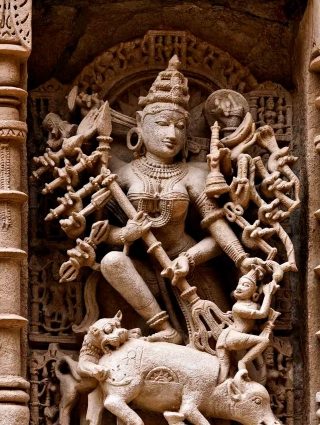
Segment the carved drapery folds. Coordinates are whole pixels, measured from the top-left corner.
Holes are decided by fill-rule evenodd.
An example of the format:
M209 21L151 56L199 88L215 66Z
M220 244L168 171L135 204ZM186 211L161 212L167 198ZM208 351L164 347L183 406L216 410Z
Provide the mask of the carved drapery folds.
M31 1L19 0L5 0L1 2L0 11L1 28L0 35L0 191L0 323L0 424L28 424L29 417L27 405L29 383L22 378L23 372L21 349L24 343L21 339L22 331L27 321L24 316L26 309L26 293L21 289L26 286L21 280L21 265L26 263L26 253L22 241L25 237L25 217L23 206L27 198L25 181L26 167L24 156L27 127L25 122L26 118L26 61L30 53L31 39Z
M31 364L36 389L31 392L33 406L45 397L55 419L57 413L51 405L60 400L60 423L66 425L71 414L63 403L71 392L62 387L68 378L77 380L77 391L93 390L88 399L87 417L96 425L101 424L101 396L106 398L104 406L122 421L129 414L134 424L140 421L123 400L112 401L112 388L130 386L132 377L145 367L144 384L155 393L170 388L176 395L183 389L195 391L192 382L204 373L199 365L198 375L188 375L187 362L212 364L212 382L207 382L204 391L214 388L215 401L227 393L234 402L236 392L246 399L251 390L264 406L265 385L271 397L271 405L254 415L253 406L230 415L230 401L204 407L196 403L197 397L185 394L193 409L169 396L167 402L178 406L171 412L164 406L158 408L169 424L200 423L197 411L206 411L207 417L230 419L255 424L254 416L278 423L275 415L287 425L293 424L292 348L289 341L292 325L289 271L297 271L288 218L299 205L299 182L291 168L296 159L288 152L292 134L292 107L290 94L280 86L269 82L259 85L249 71L226 53L184 31L150 31L142 38L119 44L101 55L85 68L69 88L51 80L31 93L32 130L30 156L35 155L30 187L31 243L30 279L32 287L31 332L32 350L36 353L36 344L62 343L74 351L80 350L76 340L87 332L80 352L79 369L75 369L74 358L57 354L46 354L38 365ZM162 360L150 370L141 352L165 352L168 365ZM155 410L154 403L141 392L136 405L143 410ZM119 305L126 309L123 320L119 312L111 319L97 319L112 316ZM42 412L42 423L49 424L55 421ZM219 267L213 258L222 253L224 259ZM63 394L57 393L57 370ZM39 409L33 409L33 421L37 424ZM133 323L143 328L144 341ZM182 385L184 373L192 386ZM60 360L51 375L53 359ZM226 293L234 290L235 303ZM220 270L222 277L212 274L215 268ZM44 227L38 228L33 224L41 221ZM178 341L192 347L177 346ZM117 350L123 357L117 361ZM145 245L137 246L141 238Z

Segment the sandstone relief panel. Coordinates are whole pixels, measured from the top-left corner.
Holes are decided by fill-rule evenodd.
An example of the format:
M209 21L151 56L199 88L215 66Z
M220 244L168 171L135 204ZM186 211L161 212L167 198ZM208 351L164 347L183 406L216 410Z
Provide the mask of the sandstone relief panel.
M144 38L120 44L101 55L85 68L70 88L52 80L31 93L31 143L29 151L34 163L30 185L31 246L30 275L32 296L31 325L32 423L68 425L86 420L92 425L111 423L138 425L156 423L207 425L225 420L248 425L294 423L293 348L290 340L292 320L290 272L297 272L294 249L290 236L290 216L299 206L299 180L291 169L297 158L290 154L289 146L292 136L292 108L290 94L280 86L269 82L259 85L249 71L227 54L184 31L149 31Z

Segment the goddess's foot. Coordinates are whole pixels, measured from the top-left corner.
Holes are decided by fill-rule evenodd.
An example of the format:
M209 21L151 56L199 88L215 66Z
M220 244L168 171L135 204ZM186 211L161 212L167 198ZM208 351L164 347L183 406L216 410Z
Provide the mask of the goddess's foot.
M172 328L168 329L166 329L155 333L147 337L146 340L150 342L166 342L176 344L181 344L183 341L181 334L179 332Z

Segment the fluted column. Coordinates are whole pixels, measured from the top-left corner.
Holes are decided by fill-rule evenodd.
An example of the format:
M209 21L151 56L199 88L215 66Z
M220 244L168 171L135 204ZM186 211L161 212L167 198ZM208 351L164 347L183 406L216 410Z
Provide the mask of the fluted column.
M27 229L22 225L24 212L23 208L27 198L25 191L26 162L24 145L26 141L26 100L27 96L26 87L26 63L30 53L31 33L31 0L2 0L0 11L0 149L0 425L25 425L29 424L28 395L29 384L23 377L21 349L24 345L22 332L27 322L21 311L22 300L28 295L20 289L26 287L21 283L22 269L25 265L26 252L22 248L22 241L26 235Z

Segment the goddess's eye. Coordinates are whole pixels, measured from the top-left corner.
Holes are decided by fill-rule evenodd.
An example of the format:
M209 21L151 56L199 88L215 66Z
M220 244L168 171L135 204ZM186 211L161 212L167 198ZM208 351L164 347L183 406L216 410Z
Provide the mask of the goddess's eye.
M155 123L161 126L168 126L169 125L168 122L164 121L158 121Z

